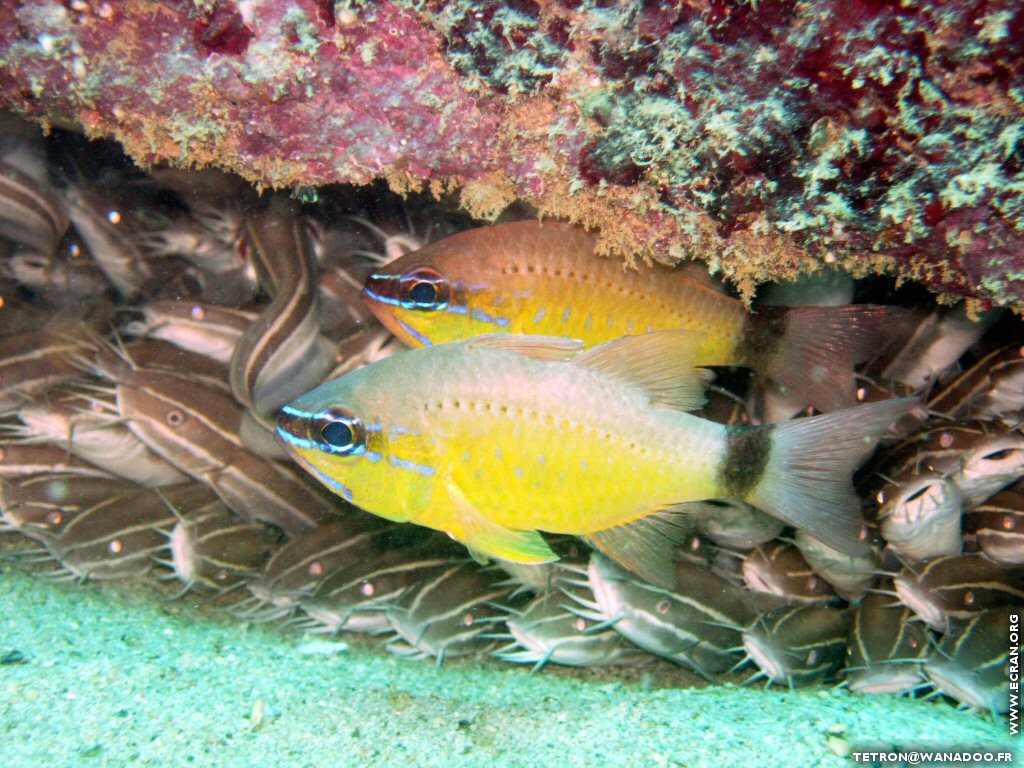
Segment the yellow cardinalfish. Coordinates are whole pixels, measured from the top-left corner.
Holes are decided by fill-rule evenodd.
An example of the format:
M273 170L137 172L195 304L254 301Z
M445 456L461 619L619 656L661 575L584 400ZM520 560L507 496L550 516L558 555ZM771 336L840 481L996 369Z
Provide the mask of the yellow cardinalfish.
M562 338L495 334L399 353L324 384L281 409L277 430L293 457L327 487L363 509L393 521L412 522L448 533L478 555L532 564L558 559L538 531L578 535L643 577L661 584L671 580L670 544L683 534L680 517L690 514L685 503L724 497L740 498L842 550L855 553L864 549L859 501L852 491L851 474L886 427L908 411L910 399L883 401L781 424L747 427L721 425L686 413L702 405L704 378L692 367L699 334L670 331L625 337L585 351L581 342Z
M407 345L417 347L497 332L559 336L582 340L589 347L623 336L659 330L683 329L705 333L694 363L700 366L744 366L762 373L825 412L855 404L853 366L874 354L907 311L896 307L863 305L774 309L751 315L740 301L723 294L691 271L660 266L625 270L621 261L595 255L596 235L572 224L528 220L489 226L458 233L399 258L368 277L362 296L376 316Z

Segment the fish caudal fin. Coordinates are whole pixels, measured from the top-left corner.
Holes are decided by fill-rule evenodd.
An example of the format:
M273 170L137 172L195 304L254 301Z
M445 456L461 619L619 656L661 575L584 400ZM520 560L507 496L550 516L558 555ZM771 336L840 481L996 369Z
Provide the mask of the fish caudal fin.
M851 406L856 402L855 393L854 365L865 361L887 345L890 338L902 336L911 314L903 308L877 305L849 305L843 306L802 307L753 315L748 340L753 357L751 366L818 409L827 412Z
M802 530L834 548L851 555L864 554L870 545L861 537L864 529L860 500L853 491L852 474L873 449L878 439L890 425L906 414L917 401L913 398L903 398L862 405L836 412L737 432L727 459L726 479L749 503ZM762 469L755 480L748 469L728 470L728 462L738 467L753 456Z

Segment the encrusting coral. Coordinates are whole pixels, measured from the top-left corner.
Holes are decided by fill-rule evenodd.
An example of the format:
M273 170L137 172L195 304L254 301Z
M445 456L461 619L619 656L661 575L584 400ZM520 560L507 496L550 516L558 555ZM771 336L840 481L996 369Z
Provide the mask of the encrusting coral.
M0 6L0 103L46 122L118 139L137 162L226 167L265 187L308 186L385 178L397 190L459 191L461 205L480 218L495 218L511 201L522 200L546 214L601 227L604 252L669 262L698 257L731 278L748 297L758 283L839 262L858 275L877 270L920 281L939 294L974 298L977 306L1024 306L1024 8L1014 0L933 3L922 0L657 0L646 2L519 0L500 2L273 0L178 0L111 2L31 0Z

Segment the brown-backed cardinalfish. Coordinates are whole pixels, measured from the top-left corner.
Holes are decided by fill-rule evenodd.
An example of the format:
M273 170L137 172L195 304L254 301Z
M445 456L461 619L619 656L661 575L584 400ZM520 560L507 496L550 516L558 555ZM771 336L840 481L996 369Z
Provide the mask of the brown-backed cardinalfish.
M758 371L823 412L855 404L854 365L867 359L907 327L910 314L905 308L870 305L806 307L748 312L741 301L723 294L695 271L660 266L627 270L620 260L596 256L597 234L563 222L527 220L482 227L458 233L406 255L377 270L365 283L363 298L384 325L409 346L420 347L495 332L560 336L582 340L588 348L623 336L661 330L683 329L704 333L693 362L699 366L742 366Z
M703 404L705 379L694 366L703 335L684 331L663 331L621 338L584 351L581 341L554 337L494 334L399 353L326 383L282 408L276 428L293 458L331 490L361 508L392 521L416 523L448 533L477 555L533 565L558 559L538 531L578 535L631 570L656 583L672 582L671 545L681 539L694 501L729 497L742 499L846 552L864 551L860 503L851 486L851 474L887 426L909 411L912 399L889 400L778 424L746 427L722 425L687 413Z

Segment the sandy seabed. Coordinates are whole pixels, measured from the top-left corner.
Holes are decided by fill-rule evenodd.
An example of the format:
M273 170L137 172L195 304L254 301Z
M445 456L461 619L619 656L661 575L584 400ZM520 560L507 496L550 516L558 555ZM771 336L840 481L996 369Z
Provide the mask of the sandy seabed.
M1004 720L959 712L946 703L859 696L838 689L801 691L723 686L663 690L650 685L649 675L619 683L612 674L594 676L538 672L481 659L457 659L442 666L393 657L375 645L348 638L325 640L203 615L183 601L172 603L110 587L56 584L19 572L1 572L0 581L0 701L0 766L16 768L79 766L569 766L848 766L856 763L841 754L852 748L934 747L1014 750L1017 761L1024 760L1024 747Z

